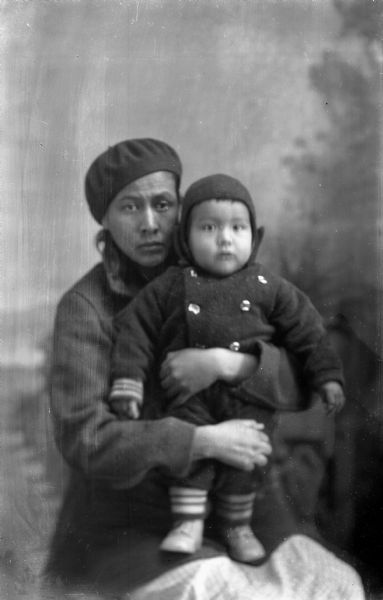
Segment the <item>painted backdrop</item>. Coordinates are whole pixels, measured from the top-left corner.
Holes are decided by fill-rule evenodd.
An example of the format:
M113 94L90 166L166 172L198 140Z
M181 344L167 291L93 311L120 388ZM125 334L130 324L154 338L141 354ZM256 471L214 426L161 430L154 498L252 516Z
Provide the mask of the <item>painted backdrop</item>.
M307 290L327 319L341 312L344 322L376 358L381 351L382 217L379 176L381 107L379 78L382 62L379 31L381 23L378 3L331 0L114 0L4 1L0 6L2 58L1 85L2 142L0 152L2 210L1 215L1 356L4 373L1 431L4 444L12 450L0 462L6 491L0 517L9 543L1 558L7 570L35 572L30 556L41 562L55 508L44 475L56 469L47 410L43 406L47 349L56 302L65 289L99 259L93 244L97 227L88 214L83 191L84 174L91 161L109 145L128 137L158 137L176 147L184 163L183 189L196 178L212 172L225 172L240 178L252 192L260 224L267 228L260 258ZM44 512L34 514L37 494ZM36 538L36 524L40 518L43 533ZM28 475L42 487L28 486Z

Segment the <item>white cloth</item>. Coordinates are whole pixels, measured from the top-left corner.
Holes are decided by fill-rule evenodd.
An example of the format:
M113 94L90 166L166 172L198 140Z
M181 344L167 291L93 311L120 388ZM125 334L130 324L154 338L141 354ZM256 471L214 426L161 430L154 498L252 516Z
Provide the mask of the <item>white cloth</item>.
M126 596L124 600L181 600L365 600L365 596L360 578L354 569L308 537L296 535L289 538L274 551L266 563L258 567L236 563L224 556L194 561L165 573L133 593Z

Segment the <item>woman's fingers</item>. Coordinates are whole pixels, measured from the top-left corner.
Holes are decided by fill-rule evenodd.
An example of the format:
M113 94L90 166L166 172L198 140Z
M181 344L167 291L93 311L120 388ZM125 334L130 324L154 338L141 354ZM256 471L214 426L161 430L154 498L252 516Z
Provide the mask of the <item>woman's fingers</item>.
M238 427L238 433L244 435L247 441L249 434L255 443L262 440L269 440L268 435L264 431L264 424L258 422L254 420L243 420L235 419L226 422L231 424L232 427Z
M170 375L166 375L166 376L161 377L161 385L164 390L167 390L174 385L174 381Z
M187 348L176 352L169 353L160 367L160 376L163 386L168 385L168 378L179 384L183 398L196 394L212 385L217 380L215 364L216 360L215 355L212 349Z
M190 390L185 387L182 383L169 374L166 374L161 380L161 386L165 392L166 396L169 401L175 401L179 404L183 403L190 398L191 394Z
M168 377L161 381L161 385L165 392L168 400L173 402L182 403L187 400L191 396L184 390L183 390L181 385L170 377Z
M268 456L271 452L271 445L268 436L261 430L256 422L252 421L231 420L212 426L202 427L201 430L205 430L205 437L208 436L204 447L208 449L207 458L214 458L234 467L249 471L253 469L255 465L264 466L267 462Z
M261 430L259 429L264 429L264 424L262 423L258 423L257 421L248 419L250 420L242 420L238 422L245 427L248 427L254 429Z
M172 352L171 352L166 355L166 357L160 367L159 373L160 375L161 380L171 375L172 373L173 368L172 368L174 360L173 360L176 353Z
M160 368L159 373L161 381L162 381L170 376L170 372L171 372L169 365L168 359L165 359Z
M174 376L171 369L167 358L163 364L162 364L159 375L160 375L161 387L165 390L168 397L172 397L178 393L181 389L181 385L179 381Z

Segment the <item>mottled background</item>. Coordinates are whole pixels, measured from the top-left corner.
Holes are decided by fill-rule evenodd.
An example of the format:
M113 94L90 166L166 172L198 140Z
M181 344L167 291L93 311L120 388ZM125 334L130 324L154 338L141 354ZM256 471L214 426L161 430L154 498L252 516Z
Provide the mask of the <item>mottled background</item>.
M341 313L341 350L348 357L352 391L357 389L356 402L368 397L367 422L374 421L374 439L379 449L381 381L382 216L380 139L382 91L381 4L372 0L119 0L5 0L0 4L1 82L1 276L2 280L0 301L2 380L1 430L4 451L0 462L4 493L0 511L4 534L0 549L5 578L33 581L41 565L60 490L57 461L51 437L44 385L54 307L61 294L98 259L93 240L97 228L88 214L83 191L84 174L92 159L109 145L128 137L152 136L165 140L177 149L184 163L183 189L195 178L218 170L237 176L251 189L260 222L267 230L260 258L307 291L328 320Z

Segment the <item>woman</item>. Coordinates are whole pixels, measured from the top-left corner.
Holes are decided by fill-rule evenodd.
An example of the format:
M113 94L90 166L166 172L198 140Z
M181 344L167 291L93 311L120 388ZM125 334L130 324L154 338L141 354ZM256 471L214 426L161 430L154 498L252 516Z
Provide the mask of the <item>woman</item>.
M141 585L181 562L178 557L163 557L158 551L158 542L170 525L166 475L183 476L194 459L211 458L250 471L255 464L264 465L271 450L269 441L255 422L228 422L213 426L195 427L172 418L159 418L156 402L148 389L147 412L140 421L120 421L110 411L106 402L110 385L109 365L113 339L113 318L145 284L173 262L172 233L177 219L181 165L177 154L167 145L154 139L125 140L109 149L94 161L86 175L86 195L91 213L103 227L99 239L103 260L65 294L58 307L55 325L53 363L50 386L52 410L58 447L71 468L70 479L52 544L47 570L48 576L67 585L90 584L98 589L127 591ZM258 358L220 349L189 349L169 355L160 367L162 384L170 398L184 399L221 379L246 388L250 394L260 369L269 374L269 394L279 395L279 370L282 364L281 354L274 348L266 347ZM219 547L209 544L193 557L198 559L222 554Z

